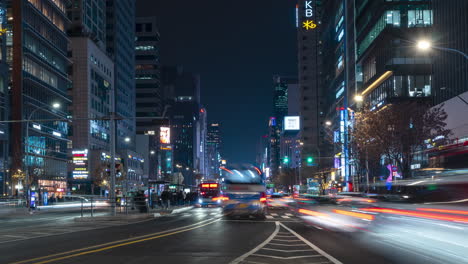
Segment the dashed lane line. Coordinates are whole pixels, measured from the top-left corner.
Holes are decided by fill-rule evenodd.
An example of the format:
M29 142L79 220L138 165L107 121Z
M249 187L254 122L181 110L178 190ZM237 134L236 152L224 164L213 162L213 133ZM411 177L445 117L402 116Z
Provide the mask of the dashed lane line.
M269 255L259 254L252 254L252 256L264 257L278 259L287 260L292 259L309 258L319 257L323 257L323 256L319 254L317 255L307 255L301 256L283 257Z
M292 240L278 239L274 238L276 239L272 239L276 241L289 242L300 242L301 240L296 239Z
M284 246L296 247L301 246L307 246L309 245L301 244L288 244L276 243L270 242L269 244L271 245Z
M283 250L279 249L267 248L262 248L262 250L276 251L279 252L300 252L311 251L315 251L311 249L293 250Z
M278 221L276 221L275 224L275 229L274 231L266 240L250 251L232 261L230 264L237 264L241 262L245 259L259 250L273 240L273 239L278 233L280 229L280 226Z
M281 223L278 224L288 231L295 235L298 238L315 250L328 259L335 264L342 264L342 262L341 262L318 247L307 240L291 229L289 228L285 225Z

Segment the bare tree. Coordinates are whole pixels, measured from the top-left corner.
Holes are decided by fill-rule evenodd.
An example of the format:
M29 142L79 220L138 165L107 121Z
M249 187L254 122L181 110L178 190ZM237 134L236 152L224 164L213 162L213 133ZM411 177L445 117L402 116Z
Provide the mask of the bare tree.
M426 140L431 140L437 137L446 139L438 142L444 144L452 132L445 128L447 115L441 106L431 108L429 102L419 101L407 101L387 105L380 109L376 110L372 110L366 107L356 115L356 123L354 127L351 131L351 139L357 159L362 160L369 159L369 155L373 159L382 157L384 155L398 166L404 177L409 175L415 152L424 148Z

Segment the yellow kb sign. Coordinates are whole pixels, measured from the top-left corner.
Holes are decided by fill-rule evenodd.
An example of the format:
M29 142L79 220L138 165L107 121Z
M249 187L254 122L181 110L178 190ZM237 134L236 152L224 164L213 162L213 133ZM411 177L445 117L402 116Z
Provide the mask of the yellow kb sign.
M307 20L303 22L303 28L307 30L314 29L318 26L317 25L316 22L315 24L313 20Z

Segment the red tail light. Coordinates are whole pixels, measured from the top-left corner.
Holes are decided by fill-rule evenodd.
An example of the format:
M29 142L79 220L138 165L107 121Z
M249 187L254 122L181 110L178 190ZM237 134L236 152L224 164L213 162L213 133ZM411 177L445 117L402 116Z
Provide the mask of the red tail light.
M262 192L261 195L260 202L266 203L267 201L267 197L266 193Z

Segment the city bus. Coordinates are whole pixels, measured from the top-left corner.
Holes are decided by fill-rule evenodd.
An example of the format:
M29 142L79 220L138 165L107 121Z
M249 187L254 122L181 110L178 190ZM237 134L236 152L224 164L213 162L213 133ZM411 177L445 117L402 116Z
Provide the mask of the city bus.
M260 219L265 219L266 215L267 205L266 186L264 176L260 169L254 166L231 166L228 168L222 166L221 181L220 179L221 189L221 195L219 199L221 200L224 215L229 218L245 216L248 217L253 216Z
M200 184L199 185L199 191L198 202L199 206L204 207L215 206L219 206L221 202L219 198L220 194L220 185L216 182L204 182Z

